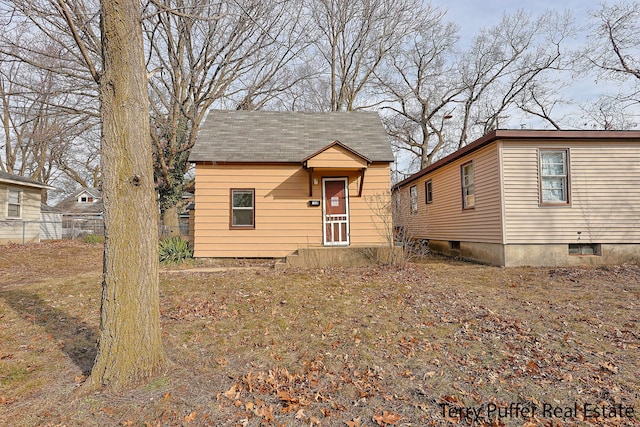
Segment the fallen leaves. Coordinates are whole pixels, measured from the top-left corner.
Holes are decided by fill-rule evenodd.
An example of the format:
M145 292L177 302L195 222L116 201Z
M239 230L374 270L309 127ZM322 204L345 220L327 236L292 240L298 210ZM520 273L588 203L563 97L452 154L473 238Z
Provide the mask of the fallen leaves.
M184 421L185 423L189 423L196 420L197 418L197 414L195 411L191 411L190 414L184 417Z
M162 381L122 394L101 393L67 403L68 392L86 373L87 366L79 367L80 351L89 345L77 342L76 318L86 322L89 329L98 330L99 272L81 279L58 268L55 274L70 276L64 282L26 275L31 254L24 252L13 260L26 266L22 275L35 299L0 289L0 316L5 327L0 354L0 418L21 416L25 407L44 408L23 422L30 425L89 424L97 425L272 426L314 426L381 427L457 425L500 426L501 421L485 419L474 424L455 412L443 414L439 402L455 410L494 403L505 409L512 400L540 406L546 402L572 406L573 401L612 405L620 401L637 408L640 402L637 396L640 340L638 311L640 271L638 267L567 269L505 269L437 260L403 269L383 268L276 271L180 274L162 278L161 293L163 337L169 358L177 362ZM639 426L636 419L517 419L505 424L529 427L536 425ZM46 256L60 257L62 266L71 259L61 246L61 256L52 249ZM17 279L1 272L0 277L13 284ZM47 280L46 286L35 285L34 280ZM14 256L0 248L1 256Z
M386 411L382 411L384 412L380 415L377 415L373 417L373 419L379 426L394 425L399 421L400 421L401 417L397 414Z
M345 424L349 427L361 427L361 417L357 417L350 421L345 421Z

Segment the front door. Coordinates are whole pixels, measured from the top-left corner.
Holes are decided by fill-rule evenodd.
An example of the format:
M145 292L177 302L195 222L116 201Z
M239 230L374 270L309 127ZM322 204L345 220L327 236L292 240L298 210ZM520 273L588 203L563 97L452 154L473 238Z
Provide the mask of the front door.
M323 181L323 211L324 245L349 245L349 220L348 197L348 183L347 178L325 178Z

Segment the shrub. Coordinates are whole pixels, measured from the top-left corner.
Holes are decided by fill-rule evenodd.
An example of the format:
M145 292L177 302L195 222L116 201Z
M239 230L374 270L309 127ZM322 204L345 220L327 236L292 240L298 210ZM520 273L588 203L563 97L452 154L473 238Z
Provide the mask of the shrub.
M84 234L83 239L84 243L95 244L103 244L104 242L104 236L96 234Z
M180 264L188 259L192 258L192 253L187 240L179 236L174 236L168 238L162 239L159 244L159 259L161 264Z

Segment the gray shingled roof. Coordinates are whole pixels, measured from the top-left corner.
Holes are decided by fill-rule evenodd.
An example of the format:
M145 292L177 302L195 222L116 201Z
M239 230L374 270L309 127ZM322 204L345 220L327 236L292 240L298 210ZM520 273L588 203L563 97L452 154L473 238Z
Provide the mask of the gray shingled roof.
M60 211L66 214L101 214L104 210L100 189L92 188L82 188L68 196L55 206ZM96 200L93 202L82 203L77 201L78 198L81 193L86 193Z
M55 188L43 183L21 176L12 174L0 171L0 180L1 182L22 184L28 186L39 188L53 189Z
M196 143L192 150L189 158L191 162L207 161L220 162L299 162L335 141L339 142L372 161L393 162L394 158L387 135L376 112L347 112L313 113L257 111L226 111L214 110L209 113L205 123L201 126Z

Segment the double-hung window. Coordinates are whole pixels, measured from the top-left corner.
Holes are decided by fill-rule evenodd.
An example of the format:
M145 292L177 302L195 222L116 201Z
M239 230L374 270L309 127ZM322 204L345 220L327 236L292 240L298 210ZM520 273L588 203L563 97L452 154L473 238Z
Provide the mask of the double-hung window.
M7 218L21 218L22 191L9 189L8 198L8 203Z
M553 149L539 149L540 179L540 199L542 205L565 205L569 204L569 173L568 150L564 149L559 150Z
M462 201L463 209L469 209L475 207L475 182L474 165L472 161L461 166L462 194Z
M249 229L255 228L255 189L231 189L230 228Z

